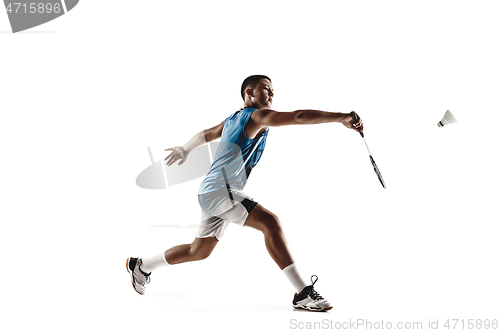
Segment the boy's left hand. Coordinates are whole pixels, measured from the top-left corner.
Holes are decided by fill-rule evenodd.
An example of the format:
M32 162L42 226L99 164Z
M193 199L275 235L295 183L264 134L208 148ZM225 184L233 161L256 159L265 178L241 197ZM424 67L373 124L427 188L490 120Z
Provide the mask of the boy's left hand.
M178 165L182 165L186 160L189 153L190 152L186 151L183 147L175 147L171 148L165 149L165 151L171 151L171 153L165 158L166 164L167 166L171 166L175 161L181 160Z

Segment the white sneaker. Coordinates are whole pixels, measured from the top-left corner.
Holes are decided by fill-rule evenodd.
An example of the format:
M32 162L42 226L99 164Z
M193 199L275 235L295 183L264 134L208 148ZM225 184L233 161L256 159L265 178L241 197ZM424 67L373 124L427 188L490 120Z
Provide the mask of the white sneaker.
M301 292L294 295L293 303L293 307L297 309L302 309L312 311L327 311L333 308L330 303L317 293L314 289L314 284L317 282L318 278L315 274L311 278L312 285L306 286ZM313 277L317 278L313 281Z
M146 273L141 270L140 267L142 263L142 259L140 258L128 257L126 263L127 271L130 273L133 287L135 291L142 295L145 293L145 285L150 282L150 277L151 273Z

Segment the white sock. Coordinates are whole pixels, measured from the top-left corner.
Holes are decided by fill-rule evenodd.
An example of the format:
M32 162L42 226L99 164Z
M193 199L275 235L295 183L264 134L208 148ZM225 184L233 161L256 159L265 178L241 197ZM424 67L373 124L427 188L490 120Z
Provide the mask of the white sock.
M155 269L156 269L163 266L170 265L166 260L165 256L165 252L162 252L162 253L152 257L144 259L142 259L142 264L140 267L141 270L146 273L149 273Z
M288 266L282 270L286 276L292 284L296 290L297 294L298 293L304 289L302 288L306 287L306 285L300 276L296 268L295 263L293 263Z

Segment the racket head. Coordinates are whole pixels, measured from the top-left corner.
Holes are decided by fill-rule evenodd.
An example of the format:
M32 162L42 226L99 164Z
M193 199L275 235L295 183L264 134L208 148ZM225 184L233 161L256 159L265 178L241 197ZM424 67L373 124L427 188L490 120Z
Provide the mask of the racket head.
M382 177L381 173L376 164L372 156L370 155L369 157L375 172L381 184L384 188L384 189L386 188L385 183Z

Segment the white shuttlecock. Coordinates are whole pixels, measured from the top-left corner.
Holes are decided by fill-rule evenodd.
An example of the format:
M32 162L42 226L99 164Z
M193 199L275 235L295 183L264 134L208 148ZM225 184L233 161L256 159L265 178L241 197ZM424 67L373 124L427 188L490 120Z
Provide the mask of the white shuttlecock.
M445 125L455 123L457 122L455 118L452 113L451 113L448 109L440 122L438 122L438 127L442 127Z

